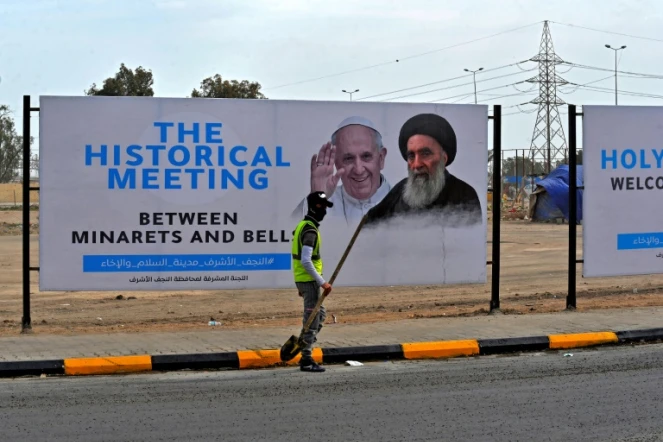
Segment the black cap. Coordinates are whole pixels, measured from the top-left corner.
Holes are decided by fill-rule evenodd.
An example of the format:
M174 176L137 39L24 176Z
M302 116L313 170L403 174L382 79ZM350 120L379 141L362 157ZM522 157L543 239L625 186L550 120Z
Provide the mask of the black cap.
M326 194L323 192L318 191L310 193L307 197L307 204L310 209L315 207L320 208L323 206L329 207L333 207L333 203L328 200Z
M446 119L437 114L428 113L415 115L405 122L401 129L399 137L399 148L404 159L407 159L407 143L410 137L418 134L432 137L439 143L448 156L447 166L451 164L456 156L457 144L456 135L454 129Z

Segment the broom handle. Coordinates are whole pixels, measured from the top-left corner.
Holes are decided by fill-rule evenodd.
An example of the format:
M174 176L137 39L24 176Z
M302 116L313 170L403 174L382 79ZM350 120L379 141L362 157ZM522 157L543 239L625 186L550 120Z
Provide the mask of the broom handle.
M367 219L367 215L364 215L361 220L356 229L337 266L329 281L328 281L330 285L334 285L333 284L356 239L360 231ZM326 289L319 298L319 299L314 309L310 315L305 325L303 333L307 332L315 318L324 300L329 293Z

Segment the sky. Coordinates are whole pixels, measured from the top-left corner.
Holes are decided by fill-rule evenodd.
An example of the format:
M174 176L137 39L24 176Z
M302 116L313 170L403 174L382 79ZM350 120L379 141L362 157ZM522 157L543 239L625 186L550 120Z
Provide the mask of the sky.
M33 106L38 106L38 95L81 95L94 83L100 86L104 79L115 74L122 62L132 69L141 66L153 72L155 97L188 97L203 79L218 73L225 79L258 81L269 99L350 100L342 90L355 91L352 100L371 101L474 103L472 76L463 70L485 68L476 75L478 104L503 105L502 146L505 156L513 156L513 149L530 149L538 105L527 103L537 97L539 84L524 81L537 76L538 63L527 61L538 54L544 22L548 20L556 54L567 64L557 65L558 76L571 83L560 87L558 97L571 104L614 104L614 52L604 45L628 46L618 53L618 70L628 73L618 74L619 105L663 105L663 4L656 0L499 0L398 0L61 0L0 0L0 102L12 108L17 126L21 128L22 96L31 94ZM566 106L560 108L563 131L567 134ZM36 133L38 113L32 119Z

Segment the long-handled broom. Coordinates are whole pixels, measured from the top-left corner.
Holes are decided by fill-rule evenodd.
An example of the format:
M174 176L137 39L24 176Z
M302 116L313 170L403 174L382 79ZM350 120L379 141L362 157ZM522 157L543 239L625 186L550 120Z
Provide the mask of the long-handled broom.
M321 306L329 291L325 290L311 313L299 337L292 335L281 348L280 353L280 359L284 362L291 360L298 355L306 344L303 338L304 334L308 331L311 325L318 313ZM356 239L368 216L364 215L357 227L346 249L328 283L332 286L336 278Z

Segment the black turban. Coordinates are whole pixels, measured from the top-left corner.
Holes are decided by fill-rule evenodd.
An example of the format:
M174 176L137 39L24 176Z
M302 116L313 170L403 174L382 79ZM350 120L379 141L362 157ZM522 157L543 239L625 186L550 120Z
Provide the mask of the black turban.
M439 115L430 113L428 114L419 114L412 117L404 123L401 129L399 137L399 147L403 158L407 160L407 143L410 137L418 134L430 136L438 142L446 153L448 157L447 166L452 163L456 155L457 143L455 131L446 119Z

